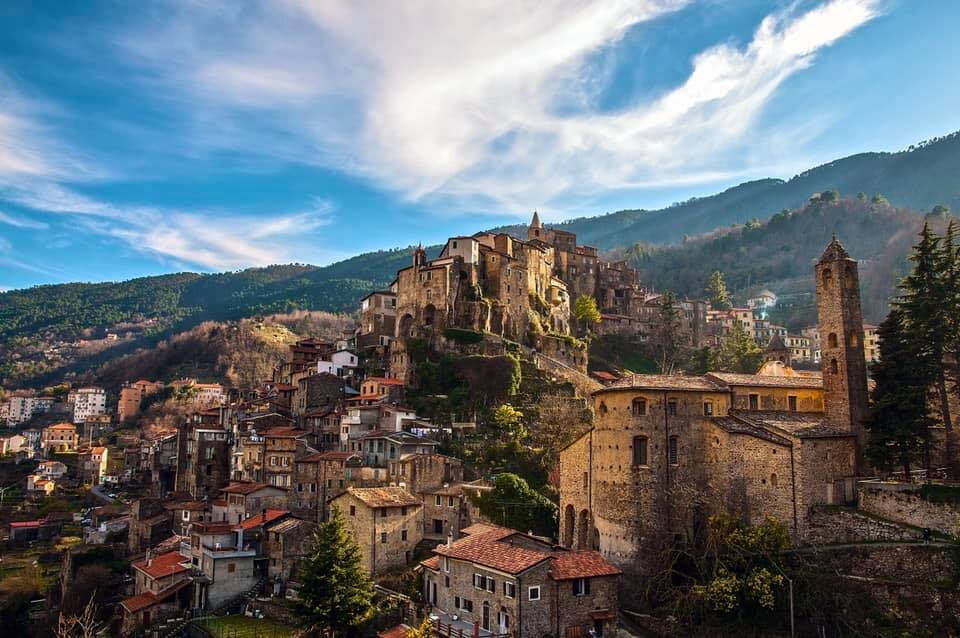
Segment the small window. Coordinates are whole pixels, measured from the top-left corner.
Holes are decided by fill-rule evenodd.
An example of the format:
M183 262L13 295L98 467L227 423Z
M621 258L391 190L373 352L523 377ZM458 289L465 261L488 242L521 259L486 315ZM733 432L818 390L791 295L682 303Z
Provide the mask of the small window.
M633 416L647 416L647 402L645 398L637 398L633 400Z
M486 588L488 592L495 593L496 591L496 586L495 579L487 576L486 581Z
M450 507L454 507L454 497L452 496L448 496L448 506Z
M473 573L473 587L477 589L484 589L485 585L485 577L482 575L477 573Z
M672 465L678 465L678 439L675 435L668 438L668 451L669 463Z
M443 565L444 571L449 573L450 569L449 557L444 557Z
M437 506L441 506L442 504L442 498L439 494L435 496L435 505Z
M713 401L705 401L703 404L703 412L704 416L713 416Z
M648 464L647 453L648 442L646 437L638 436L633 438L633 466L645 466Z
M790 395L788 398L788 407L789 411L796 412L797 410L797 396Z
M350 516L356 516L356 507L353 505L351 505L350 508Z
M406 516L407 512L407 508L406 506L402 506L401 509L401 516Z
M776 487L778 486L778 477L776 473L772 473L770 478L770 482L771 486Z
M387 542L387 534L386 532L382 532L380 536L381 540L381 543L384 544Z
M540 600L540 586L531 586L528 590L528 600L533 601Z
M590 579L584 578L580 578L572 580L572 592L574 596L584 596L590 594Z
M401 540L403 541L407 541L407 530L405 529L403 530L401 530Z
M838 374L839 370L838 365L838 363L836 359L832 359L830 363L830 367L832 375L833 374Z
M381 518L386 518L388 514L388 508L381 508L380 513L381 511Z
M234 573L236 569L236 567L235 563L229 563L228 566L228 573Z
M515 598L516 592L516 586L514 583L504 582L503 587L504 596L508 598Z
M472 600L467 599L463 599L462 602L462 609L468 612L472 612L473 610L473 604Z
M461 598L458 596L455 597L454 605L456 609L460 609L461 607Z
M749 410L759 410L759 394L749 394Z
M838 338L836 333L829 333L828 338L828 347L833 348L838 347Z

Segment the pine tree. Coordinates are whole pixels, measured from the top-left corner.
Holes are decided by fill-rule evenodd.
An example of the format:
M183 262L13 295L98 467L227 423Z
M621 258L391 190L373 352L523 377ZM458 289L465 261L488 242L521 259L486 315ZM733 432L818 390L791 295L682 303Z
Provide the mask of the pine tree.
M925 387L934 389L943 423L947 430L953 430L947 393L944 360L947 337L946 327L949 323L947 315L952 309L948 299L948 289L944 272L946 260L940 237L937 237L925 222L919 241L910 259L914 264L913 271L899 284L902 292L896 306L902 310L905 330L905 339L913 342L911 347L918 357L913 366L919 381L925 382ZM948 252L954 252L952 246Z
M916 461L929 437L929 428L933 421L928 415L926 400L928 384L914 373L913 367L918 355L916 351L917 343L909 334L903 311L894 308L878 329L880 360L871 367L876 386L872 393L871 410L863 424L870 434L866 454L876 468L887 471L900 466L909 479L911 465Z
M951 385L944 392L951 391L960 399L960 246L957 242L957 227L955 221L950 220L943 238L939 270L943 285L944 311L943 309L944 355L943 366L945 379ZM960 476L960 445L955 428L951 427L945 431L949 474L952 478Z
M373 613L373 584L363 564L361 551L345 526L341 512L336 508L332 508L329 521L321 524L315 534L309 556L302 566L302 585L297 605L305 626L310 633L330 632L334 636L348 634L368 619Z
M659 365L661 374L671 374L675 371L682 352L682 338L680 318L673 293L668 291L663 294L660 301L659 323L656 336L656 345L659 356Z
M725 283L724 274L720 271L714 271L710 276L707 285L707 293L713 310L726 310L732 307L730 297Z

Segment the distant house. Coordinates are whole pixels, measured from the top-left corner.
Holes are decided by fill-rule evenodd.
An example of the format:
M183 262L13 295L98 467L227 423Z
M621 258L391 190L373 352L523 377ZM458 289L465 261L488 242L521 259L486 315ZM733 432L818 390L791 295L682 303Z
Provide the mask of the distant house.
M132 563L135 595L124 600L120 604L123 615L121 633L126 636L132 633L139 627L149 625L180 614L182 609L191 607L192 592L188 566L184 564L188 559L175 550L153 557L148 549L145 559Z
M775 307L777 303L777 297L773 292L768 289L764 289L755 295L749 298L747 302L748 307L752 309L767 309Z
M83 423L87 419L93 416L105 414L106 410L106 392L103 388L95 387L84 387L69 391L67 402L73 406L73 422L77 424Z
M76 451L77 445L77 433L75 425L71 423L59 423L47 427L42 430L41 448L44 453L54 452L59 453Z
M373 574L378 574L397 567L404 567L410 563L416 546L423 536L423 508L421 500L400 487L382 487L378 488L351 488L331 501L331 506L339 509L348 528L360 547L366 569Z
M40 541L52 539L60 534L63 522L47 519L40 519L28 521L15 522L9 523L10 533L10 543L13 545L22 545L32 541Z

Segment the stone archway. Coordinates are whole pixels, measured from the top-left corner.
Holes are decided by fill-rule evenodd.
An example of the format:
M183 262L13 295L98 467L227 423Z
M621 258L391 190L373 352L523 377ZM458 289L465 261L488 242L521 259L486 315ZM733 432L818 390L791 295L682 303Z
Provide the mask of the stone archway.
M577 549L588 549L590 542L590 529L591 529L589 512L585 509L580 512L576 536L577 544Z
M414 317L408 313L403 315L398 324L398 329L397 336L403 338L412 336L414 321Z
M436 307L432 304L428 304L423 311L423 324L426 326L433 326L435 322L436 316Z

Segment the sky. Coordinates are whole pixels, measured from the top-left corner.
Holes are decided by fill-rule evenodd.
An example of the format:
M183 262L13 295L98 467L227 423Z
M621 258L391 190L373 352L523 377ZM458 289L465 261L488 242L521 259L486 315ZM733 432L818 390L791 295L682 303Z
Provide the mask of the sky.
M441 242L445 237L528 220L535 208L546 222L631 208L655 208L761 177L789 177L814 165L864 150L895 150L960 128L960 41L953 32L960 19L960 3L950 0L740 0L524 1L315 0L48 3L8 0L0 4L0 290L71 281L104 281L186 270L208 272L294 262L324 265L369 250Z

